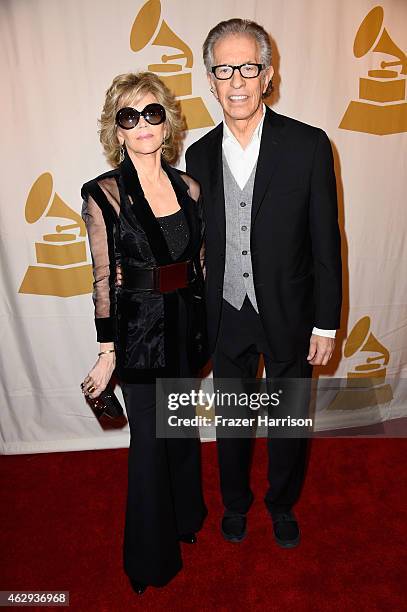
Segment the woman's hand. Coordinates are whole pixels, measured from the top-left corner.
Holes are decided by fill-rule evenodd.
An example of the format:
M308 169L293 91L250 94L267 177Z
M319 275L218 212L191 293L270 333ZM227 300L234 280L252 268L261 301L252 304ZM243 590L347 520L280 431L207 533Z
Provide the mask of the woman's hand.
M96 363L84 380L81 386L83 394L92 399L97 398L105 389L110 379L115 368L115 352L100 355Z

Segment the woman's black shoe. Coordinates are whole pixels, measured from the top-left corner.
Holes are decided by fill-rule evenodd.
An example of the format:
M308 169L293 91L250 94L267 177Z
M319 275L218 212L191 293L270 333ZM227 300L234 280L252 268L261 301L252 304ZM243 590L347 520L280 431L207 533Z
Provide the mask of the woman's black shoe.
M195 534L196 533L188 533L179 536L179 541L183 542L184 543L193 544L197 542L197 538Z
M139 595L142 595L145 591L147 589L147 585L144 584L136 581L130 578L130 581L133 591Z

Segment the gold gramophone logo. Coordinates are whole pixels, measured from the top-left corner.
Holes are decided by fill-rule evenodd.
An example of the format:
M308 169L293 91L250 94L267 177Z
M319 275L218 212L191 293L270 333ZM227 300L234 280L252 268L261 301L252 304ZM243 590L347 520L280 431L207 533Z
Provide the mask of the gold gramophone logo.
M366 15L359 28L354 41L353 50L355 57L359 58L370 52L393 56L394 61L381 61L379 69L368 70L368 76L359 78L359 100L350 102L339 126L339 128L379 135L393 134L407 131L406 78L400 75L407 75L407 56L393 41L383 26L384 12L382 6L376 6Z
M213 126L214 123L201 97L192 97L192 79L193 53L189 46L174 33L165 21L161 17L161 5L160 0L148 0L142 7L137 15L133 24L130 36L130 46L133 51L139 52L149 44L170 49L176 49L177 53L168 54L166 53L161 56L162 63L148 64L148 70L157 74L179 100L183 114L186 120L188 130Z
M25 210L25 218L28 223L33 224L45 218L64 219L72 221L66 225L56 224L55 233L44 234L41 241L35 243L36 264L29 266L19 289L19 293L68 297L92 292L92 266L87 264L86 241L86 228L81 216L68 206L53 190L53 180L50 173L43 173L34 183L28 195Z
M344 355L347 359L356 355L361 360L347 374L347 384L345 389L341 390L327 409L331 410L352 410L385 404L393 399L392 387L385 382L390 355L388 350L375 336L370 330L371 321L369 316L365 316L355 324L345 344Z

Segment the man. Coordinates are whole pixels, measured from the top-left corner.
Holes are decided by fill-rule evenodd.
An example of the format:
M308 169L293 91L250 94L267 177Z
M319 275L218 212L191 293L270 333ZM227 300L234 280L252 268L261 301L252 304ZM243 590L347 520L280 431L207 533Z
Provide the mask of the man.
M270 42L266 31L256 23L238 18L220 23L209 32L202 49L210 88L223 109L224 121L189 148L186 154L187 172L200 182L204 199L206 230L206 273L209 341L213 356L213 379L255 379L260 353L264 356L267 377L310 378L313 365L326 365L333 353L335 330L339 327L341 300L341 263L335 180L330 142L324 131L276 113L264 105L262 99L270 93L273 73ZM292 507L299 495L305 468L306 439L297 437L268 440L269 464L268 473L269 489L264 500L273 520L274 538L283 547L297 546L301 533ZM246 515L253 500L249 482L251 442L248 438L222 438L217 440L222 495L225 511L222 521L222 534L231 542L240 542L246 536Z

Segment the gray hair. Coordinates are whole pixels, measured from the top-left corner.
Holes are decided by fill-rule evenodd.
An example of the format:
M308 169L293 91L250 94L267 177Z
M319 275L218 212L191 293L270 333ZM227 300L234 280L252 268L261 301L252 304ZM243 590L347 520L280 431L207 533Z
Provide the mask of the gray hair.
M267 69L271 64L272 49L269 36L263 27L253 21L238 18L234 18L219 23L211 29L206 38L203 45L203 58L207 72L210 72L214 62L213 53L213 49L216 43L222 37L229 35L245 34L254 37L258 45L260 52L260 61Z
M271 66L272 56L272 52L270 38L265 29L260 25L253 21L239 18L233 18L219 23L210 30L203 44L203 59L207 72L211 74L211 69L214 64L213 51L215 44L223 37L229 35L235 35L242 34L252 36L256 40L260 53L260 61L266 69ZM269 85L262 97L266 97L272 92L272 83L271 79Z

